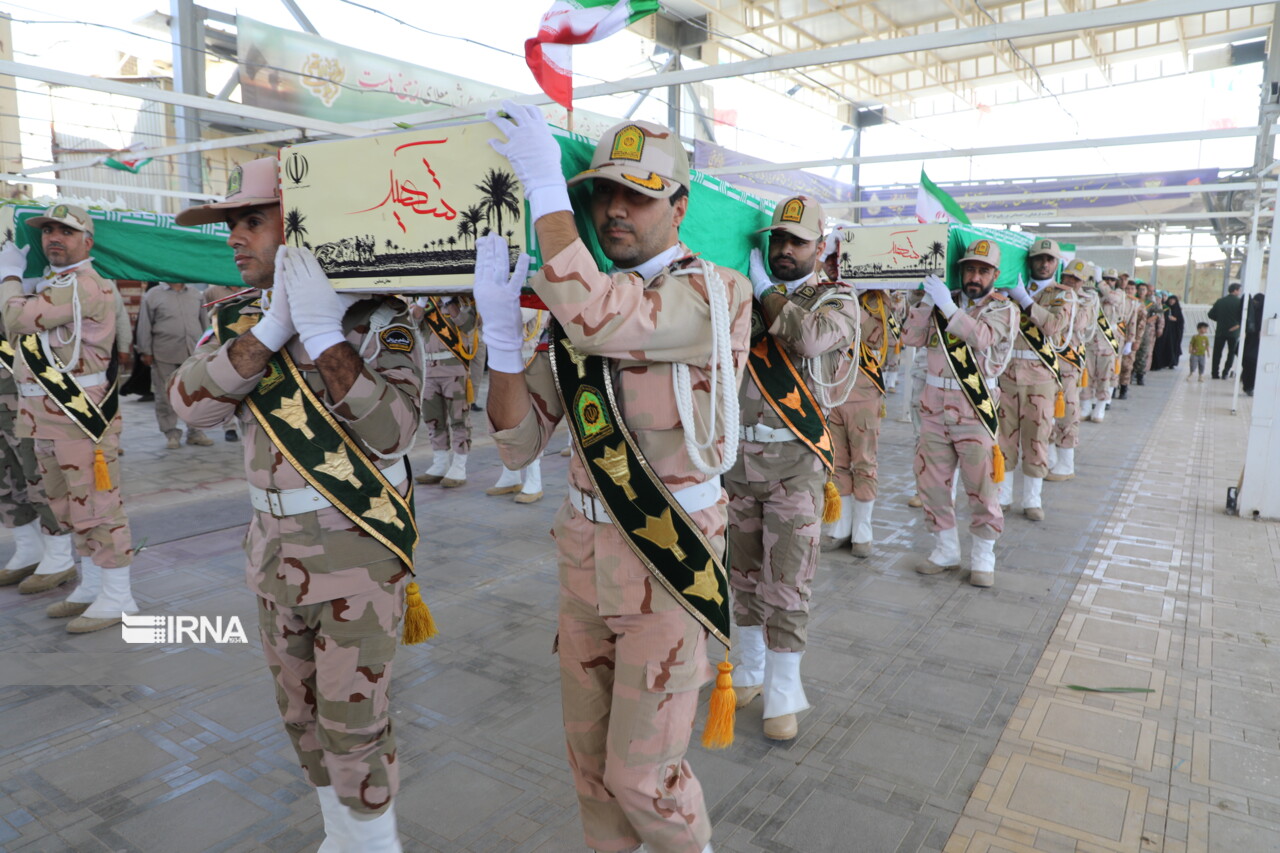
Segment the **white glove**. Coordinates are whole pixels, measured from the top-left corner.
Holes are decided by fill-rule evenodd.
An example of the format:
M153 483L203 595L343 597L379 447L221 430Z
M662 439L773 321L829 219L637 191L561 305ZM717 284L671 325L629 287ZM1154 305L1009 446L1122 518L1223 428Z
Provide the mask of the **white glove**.
M508 246L504 238L494 233L476 239L476 261L473 294L481 321L481 333L487 348L487 361L490 368L505 373L523 373L524 361L522 350L524 322L519 302L520 291L528 273L530 256L522 253L517 261L515 271L508 276Z
M26 270L28 253L30 249L30 244L20 249L13 240L9 240L0 251L0 281L10 278L22 279Z
M771 281L765 267L761 249L755 248L751 250L749 262L749 275L753 285L753 291L757 299L762 299L767 292L776 288L775 284Z
M1029 308L1033 302L1032 298L1021 278L1017 285L1009 291L1010 296L1023 308Z
M1123 346L1121 355L1124 356L1131 354L1132 350L1132 342L1125 342L1124 346Z
M943 314L948 319L958 310L950 291L943 280L935 275L930 275L925 278L923 283L926 294Z
M818 262L823 263L838 249L840 233L837 229L833 229L829 235L825 238L823 246L819 253Z
M531 209L531 215L534 221L547 214L571 210L566 183L562 172L560 147L555 140L539 108L504 100L501 108L511 119L500 116L496 110L488 110L487 117L508 139L504 142L490 138L489 143L498 153L507 158L522 184Z
M267 348L274 352L278 352L296 332L291 315L287 294L282 284L283 278L281 267L284 256L285 246L280 246L277 252L275 284L272 289L262 291L262 298L268 306L259 322L252 329L253 336Z
M327 349L346 340L342 330L342 320L348 308L361 297L343 296L336 293L312 252L307 248L281 247L282 255L278 255L276 288L283 286L287 296L293 321L309 357L314 361Z

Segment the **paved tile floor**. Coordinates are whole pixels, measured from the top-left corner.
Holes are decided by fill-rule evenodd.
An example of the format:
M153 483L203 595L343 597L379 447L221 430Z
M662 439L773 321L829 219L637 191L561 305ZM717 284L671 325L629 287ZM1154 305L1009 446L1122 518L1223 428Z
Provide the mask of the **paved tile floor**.
M1048 521L1036 525L1011 512L999 547L996 589L977 591L955 573L923 578L911 570L913 555L930 544L920 512L907 507L913 439L894 395L884 425L876 555L856 562L847 552L826 555L814 590L811 647L804 664L812 703L795 742L778 745L760 735L759 703L739 715L737 744L723 752L692 751L690 758L705 787L720 851L1255 851L1280 849L1280 752L1274 724L1280 656L1280 539L1275 525L1224 516L1224 492L1238 477L1249 408L1232 417L1226 383L1189 384L1166 371L1155 373L1100 425L1085 425L1076 480L1045 486ZM8 851L311 851L321 840L320 819L278 720L255 635L244 645L128 645L115 630L74 638L42 613L56 593L29 597L0 589L0 849ZM528 507L482 494L499 472L492 444L478 438L465 487L419 489L420 573L442 636L398 654L393 704L404 777L398 809L408 851L582 851L559 719L558 677L552 653L556 591L549 521L564 494L564 459L553 453L543 462L547 498ZM146 613L239 617L252 630L254 606L244 586L239 543L248 514L236 444L165 451L148 405L125 402L125 488L136 541L147 544L135 563L136 594ZM1145 693L1086 693L1066 686L1149 688ZM424 442L412 455L418 464L430 456Z

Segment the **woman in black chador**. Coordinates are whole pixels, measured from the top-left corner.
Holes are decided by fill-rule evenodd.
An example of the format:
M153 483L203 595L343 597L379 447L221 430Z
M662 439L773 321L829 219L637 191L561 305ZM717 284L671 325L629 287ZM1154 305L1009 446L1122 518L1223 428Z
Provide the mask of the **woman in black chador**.
M1158 340L1156 341L1151 370L1177 367L1182 353L1182 341L1185 330L1185 323L1179 298L1175 295L1169 295L1164 302L1165 325Z

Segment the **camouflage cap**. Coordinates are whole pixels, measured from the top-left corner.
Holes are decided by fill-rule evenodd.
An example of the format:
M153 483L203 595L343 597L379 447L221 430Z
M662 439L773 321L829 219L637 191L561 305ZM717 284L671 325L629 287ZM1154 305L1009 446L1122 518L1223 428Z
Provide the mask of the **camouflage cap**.
M93 220L85 209L76 205L61 203L55 203L46 210L42 215L30 217L24 223L38 233L45 224L60 224L79 231L85 232L92 236L94 232Z
M1028 250L1028 258L1040 255L1049 255L1059 260L1063 260L1063 255L1059 246L1055 240L1048 238L1040 238L1034 242Z
M824 211L819 203L805 196L795 196L778 203L774 210L770 226L758 229L756 233L777 230L785 231L803 240L816 241L822 236L825 219Z
M1104 279L1109 279L1118 280L1119 276L1117 269L1113 268L1108 268L1103 272L1102 277Z
M225 201L192 207L181 211L176 217L177 224L185 226L226 221L226 210L280 203L281 198L278 174L278 157L272 156L251 161L235 167L228 177Z
M614 126L602 136L595 149L589 168L567 180L570 186L589 179L602 178L613 181L645 195L656 198L669 198L681 186L688 188L691 180L688 156L677 135L663 126L648 121L630 121Z
M1083 282L1090 278L1091 269L1091 265L1080 259L1074 259L1065 266L1062 272L1063 277L1071 276Z
M977 261L989 265L998 269L1000 265L1001 252L999 244L991 240L985 239L979 239L969 244L963 257L957 263L962 264L967 261Z

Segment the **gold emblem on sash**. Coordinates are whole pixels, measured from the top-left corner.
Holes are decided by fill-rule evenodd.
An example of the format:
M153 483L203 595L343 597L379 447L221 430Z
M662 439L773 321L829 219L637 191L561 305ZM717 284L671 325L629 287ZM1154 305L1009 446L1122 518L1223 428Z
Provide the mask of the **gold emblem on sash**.
M357 488L362 487L359 479L355 476L354 467L346 450L344 446L337 451L325 451L325 463L316 466L315 471L328 474L336 479L345 481Z
M678 545L678 538L672 518L672 509L668 506L658 518L645 514L646 522L644 527L633 530L633 534L649 540L659 547L669 550L677 560L685 560L687 555ZM699 581L695 579L695 586L699 585Z
M383 489L381 495L370 500L370 506L362 516L381 522L394 525L398 529L404 529L404 524L398 517L387 490Z
M622 488L626 497L630 500L634 500L638 497L629 482L631 475L629 467L625 441L614 448L605 447L603 457L592 461L608 476L614 484Z
M704 569L695 573L694 583L682 590L682 594L689 595L696 595L706 600L712 601L718 605L722 604L724 599L718 588L718 580L715 573L713 561L708 560Z
M307 414L303 401L303 395L301 389L290 397L283 397L279 408L273 411L272 415L282 420L290 426L297 430L308 439L314 439L315 435L307 424Z
M579 379L585 379L585 360L587 356L578 352L567 338L561 340L562 345L566 351L570 359L575 365Z

